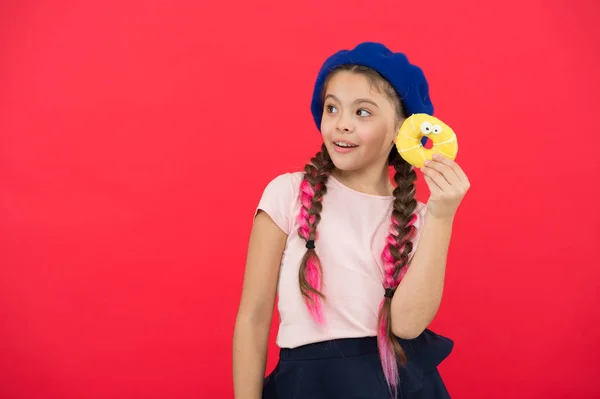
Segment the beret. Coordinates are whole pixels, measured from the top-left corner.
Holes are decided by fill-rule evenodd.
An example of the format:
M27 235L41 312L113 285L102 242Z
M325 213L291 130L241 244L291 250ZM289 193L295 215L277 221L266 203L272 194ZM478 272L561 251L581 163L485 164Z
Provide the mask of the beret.
M381 43L371 42L364 42L349 50L340 50L329 57L321 67L316 80L311 103L311 111L318 129L320 130L323 109L322 96L323 86L328 75L336 68L345 65L359 65L371 68L380 74L393 86L401 101L408 116L417 113L422 113L433 115L434 108L429 95L429 86L422 69L415 65L410 63L406 55L399 52L393 52Z

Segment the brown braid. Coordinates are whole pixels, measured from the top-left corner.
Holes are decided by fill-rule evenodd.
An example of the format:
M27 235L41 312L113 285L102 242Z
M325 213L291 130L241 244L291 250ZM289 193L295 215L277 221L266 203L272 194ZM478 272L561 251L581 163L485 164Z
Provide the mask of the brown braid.
M393 166L395 170L394 180L396 187L393 192L394 199L391 220L390 234L386 239L386 243L382 255L385 274L383 284L385 289L396 290L405 272L413 246L412 240L416 232L414 225L417 203L415 196L415 190L416 173L411 165L406 162L399 154L393 145L388 158L388 164ZM398 362L402 365L406 364L407 358L403 349L392 330L391 313L391 298L383 297L381 303L378 318L378 343L382 365L387 382L392 394L396 393L398 380ZM383 92L394 105L397 116L396 125L398 130L404 119L408 117L398 95L391 84L374 70L363 66L349 65L339 69L361 74L368 79L373 89ZM328 76L329 79L337 70Z
M392 219L398 221L396 241L396 245L390 246L390 251L397 263L394 276L396 279L402 267L406 266L410 254L413 248L413 243L410 241L413 237L416 229L412 226L407 226L416 211L417 203L415 196L416 190L415 183L417 176L412 166L408 163L398 154L394 159L392 164L395 170L394 180L396 187L393 192L394 197ZM394 146L393 152L397 152Z
M394 197L390 233L386 240L386 244L382 253L385 274L383 284L385 289L395 290L404 276L413 247L412 240L416 232L414 225L417 202L415 198L415 190L416 172L399 154L393 145L387 162L395 168L394 180L396 187L393 192ZM321 201L326 192L325 184L334 166L323 144L321 151L306 165L304 179L300 187L302 207L298 218L300 236L307 241L317 239L316 227L320 219ZM382 298L378 320L378 344L384 375L393 396L396 394L398 386L398 362L404 366L407 361L406 355L392 330L391 315L391 298ZM323 319L319 304L324 297L319 288L321 280L321 266L314 249L307 249L300 266L299 279L301 291L314 318L318 321ZM323 97L329 80L339 69L361 74L367 78L374 89L385 93L394 105L397 112L396 124L398 128L407 115L401 103L400 98L390 83L374 70L363 66L349 65L337 69L329 75L324 85Z
M326 184L330 175L334 168L334 165L330 157L324 143L320 150L305 167L305 171L301 189L302 210L298 217L300 226L298 230L301 237L308 241L317 239L317 226L321 218L320 214L322 210L322 198L326 194L327 190ZM299 282L302 295L309 301L314 301L315 298L310 293L317 295L324 300L324 295L311 283L307 277L307 267L310 261L314 261L318 263L319 279L322 282L320 263L315 250L307 248L306 252L301 262L299 272Z
M408 262L409 256L413 248L413 244L410 240L415 235L415 229L412 225L408 226L409 222L413 217L417 204L415 197L415 190L416 172L398 153L395 146L390 154L390 162L395 170L394 180L396 187L393 192L394 199L393 203L392 220L392 225L397 234L392 235L395 243L388 243L387 247L393 258L395 267L392 275L385 277L394 282L388 288L396 288L399 281L398 277ZM385 297L379 315L379 326L385 326L385 338L393 349L401 364L405 365L407 361L406 354L396 338L392 330L391 313L391 298Z

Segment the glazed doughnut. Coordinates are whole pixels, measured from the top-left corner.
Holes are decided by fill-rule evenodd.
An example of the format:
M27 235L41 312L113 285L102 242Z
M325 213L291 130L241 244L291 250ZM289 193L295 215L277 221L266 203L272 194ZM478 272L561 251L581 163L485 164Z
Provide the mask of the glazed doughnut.
M412 165L418 168L423 167L426 160L431 160L434 153L439 153L453 160L455 159L458 151L457 137L452 128L437 118L427 114L421 113L417 113L412 115L404 121L399 130L395 145L402 158ZM425 142L424 137L431 139L434 146L430 149L424 147Z

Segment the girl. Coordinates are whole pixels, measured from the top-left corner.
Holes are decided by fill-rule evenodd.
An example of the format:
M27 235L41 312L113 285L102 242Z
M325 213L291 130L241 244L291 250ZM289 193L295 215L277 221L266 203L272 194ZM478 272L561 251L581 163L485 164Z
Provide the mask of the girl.
M438 309L442 296L447 252L455 213L469 186L468 178L458 165L447 158L437 157L421 169L431 193L426 205L414 199L416 171L400 157L395 147L395 138L403 121L413 113L433 113L426 80L420 68L410 63L403 53L393 53L381 44L368 42L332 55L321 68L315 86L311 109L323 140L321 149L302 172L281 174L268 184L258 205L250 238L244 284L234 333L233 350L234 391L236 399L323 399L449 398L437 367L452 351L454 342L427 329ZM269 331L276 294L280 319L277 341L280 351L279 362L271 374L264 379ZM394 185L389 180L388 165L395 168Z

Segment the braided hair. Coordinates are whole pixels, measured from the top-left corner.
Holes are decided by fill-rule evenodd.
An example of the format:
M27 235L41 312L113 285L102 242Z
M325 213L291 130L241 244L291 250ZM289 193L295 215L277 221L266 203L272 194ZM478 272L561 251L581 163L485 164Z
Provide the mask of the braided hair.
M320 150L305 167L303 179L300 185L300 194L301 206L297 219L299 225L298 233L307 243L307 249L301 261L299 271L299 285L307 307L314 320L320 324L324 322L322 302L326 298L322 292L322 266L314 247L314 241L318 239L317 227L321 218L322 200L327 191L327 180L334 169L334 165L323 143ZM384 268L383 286L386 292L393 291L397 288L405 274L413 244L411 240L416 236L416 209L415 188L416 174L411 165L402 158L394 146L389 155L388 164L395 169L394 180L396 187L393 192L394 197L389 232L381 255ZM398 385L398 363L405 366L407 359L404 351L392 332L391 315L391 296L385 295L382 300L379 307L377 338L381 362L385 378L392 395L396 396ZM392 86L382 76L372 69L362 66L352 65L338 68L328 76L329 80L337 70L345 70L362 74L369 79L371 85L383 90L395 106L398 120L407 117L400 100Z
M330 174L335 167L323 143L320 152L315 155L305 167L304 177L300 185L300 195L301 207L297 219L299 226L298 233L307 243L307 250L301 261L299 275L300 288L306 304L313 318L319 323L324 322L321 300L325 298L321 292L322 271L320 261L314 248L309 242L317 240L317 226L320 220L320 213L322 209L322 200L327 191L326 184Z

